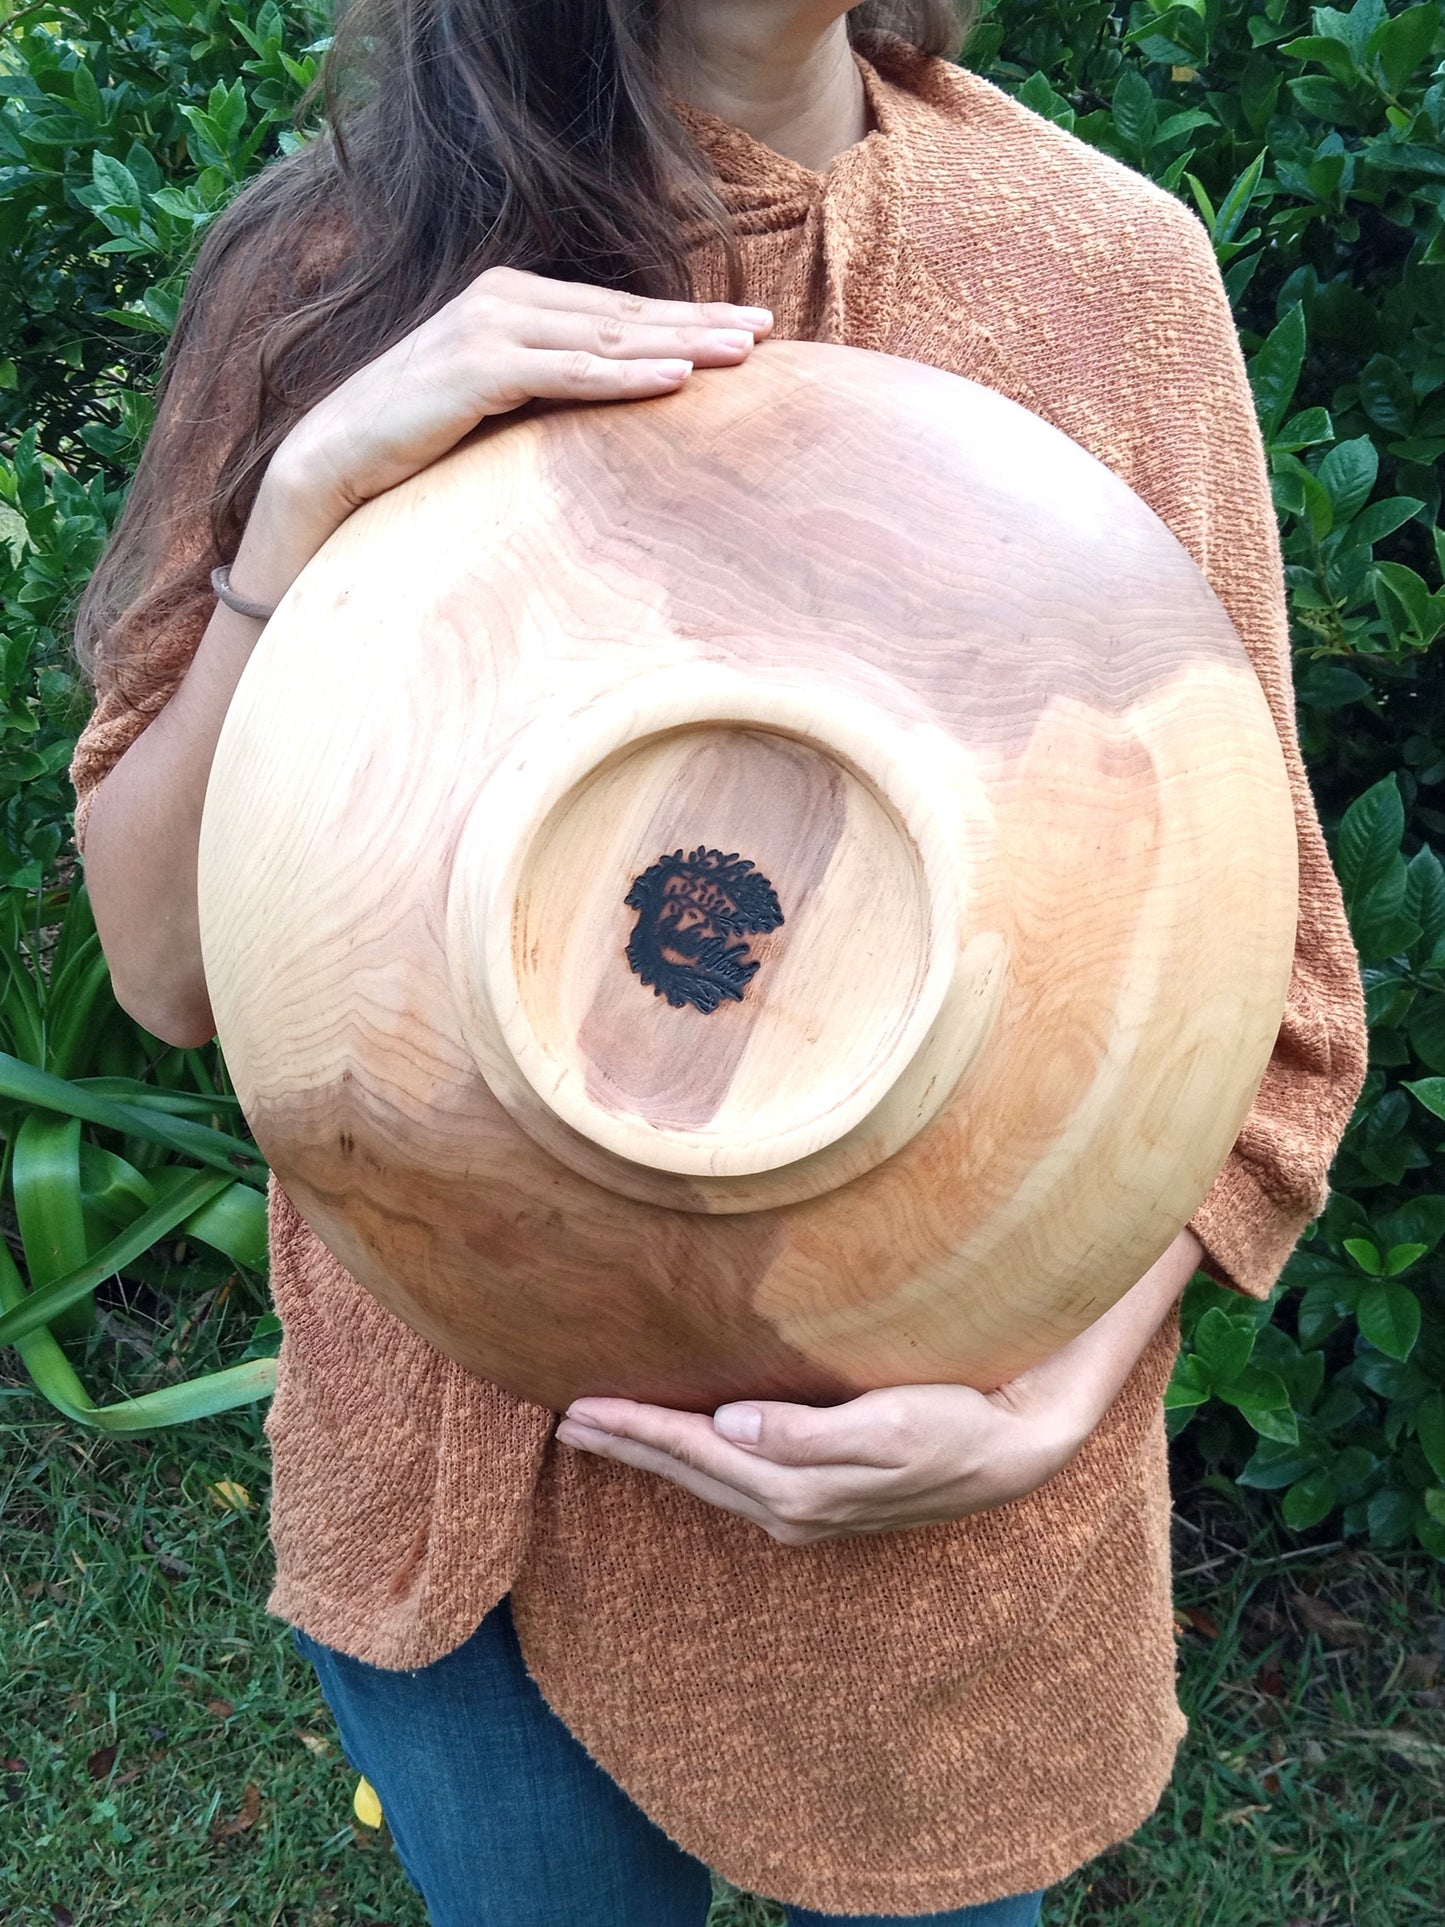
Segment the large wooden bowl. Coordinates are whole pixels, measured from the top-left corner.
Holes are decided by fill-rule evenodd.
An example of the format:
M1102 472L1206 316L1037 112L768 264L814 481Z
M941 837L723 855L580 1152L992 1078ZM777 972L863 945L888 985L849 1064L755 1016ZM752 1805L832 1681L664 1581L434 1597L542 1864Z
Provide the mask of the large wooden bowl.
M542 409L496 424L348 519L288 592L240 681L215 753L199 849L203 955L220 1039L247 1117L283 1188L332 1253L397 1315L474 1372L557 1409L579 1393L615 1392L700 1409L745 1395L830 1400L900 1381L998 1383L1053 1350L1119 1297L1169 1245L1224 1165L1277 1037L1294 946L1296 859L1287 773L1260 684L1220 604L1175 536L1113 473L1041 419L984 387L912 362L839 347L778 343L645 404Z

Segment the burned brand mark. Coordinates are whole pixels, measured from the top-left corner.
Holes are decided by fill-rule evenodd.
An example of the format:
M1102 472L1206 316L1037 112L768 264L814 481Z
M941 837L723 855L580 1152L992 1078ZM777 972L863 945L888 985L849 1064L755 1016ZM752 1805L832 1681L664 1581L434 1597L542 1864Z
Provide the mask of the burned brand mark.
M624 901L639 914L625 951L632 970L674 1009L690 1004L704 1014L714 1012L724 999L739 1001L760 964L737 937L770 931L784 924L783 914L772 884L745 858L700 846L687 855L681 849L663 857L636 878Z

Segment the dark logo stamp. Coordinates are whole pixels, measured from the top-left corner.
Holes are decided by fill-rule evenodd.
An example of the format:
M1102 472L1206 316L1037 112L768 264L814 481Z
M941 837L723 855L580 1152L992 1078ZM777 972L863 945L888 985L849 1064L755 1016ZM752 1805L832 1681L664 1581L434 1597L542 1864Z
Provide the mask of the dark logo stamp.
M739 1001L759 966L738 935L771 931L785 922L772 884L747 859L700 846L687 855L680 849L663 857L636 878L624 902L640 913L626 948L628 963L641 980L676 1009L690 1003L702 1013L713 1013L724 999Z

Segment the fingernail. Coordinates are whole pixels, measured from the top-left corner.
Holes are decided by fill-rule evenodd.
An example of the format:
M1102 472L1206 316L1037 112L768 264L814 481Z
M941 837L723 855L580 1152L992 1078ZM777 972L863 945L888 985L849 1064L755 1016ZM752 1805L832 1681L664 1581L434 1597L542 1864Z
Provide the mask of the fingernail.
M714 1414L714 1427L719 1434L735 1442L754 1443L758 1441L762 1426L762 1413L758 1407L746 1404L735 1404L722 1406Z
M582 1447L586 1447L592 1442L606 1438L608 1435L599 1428L583 1422L564 1419L556 1429L556 1436L561 1443Z
M662 360L655 364L660 375L667 379L681 380L691 373L693 364L690 360Z
M720 345L730 348L747 349L753 347L754 339L751 330L717 330L713 332L713 340Z
M761 307L743 307L736 310L750 326L765 326L771 323L773 316L771 310Z

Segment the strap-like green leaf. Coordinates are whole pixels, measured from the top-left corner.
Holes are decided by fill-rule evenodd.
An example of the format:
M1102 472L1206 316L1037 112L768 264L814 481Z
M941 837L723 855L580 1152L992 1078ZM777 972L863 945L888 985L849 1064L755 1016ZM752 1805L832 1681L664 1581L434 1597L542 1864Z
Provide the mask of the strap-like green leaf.
M77 1088L95 1095L168 1112L176 1115L204 1118L221 1111L240 1113L240 1101L233 1095L222 1093L213 1095L168 1089L130 1077L109 1075L77 1078L73 1080Z
M257 1359L106 1407L95 1406L55 1338L47 1331L36 1331L18 1341L18 1352L39 1393L70 1419L111 1435L133 1435L187 1422L269 1397L275 1388L276 1362L272 1359ZM0 1307L10 1311L24 1302L27 1294L7 1247L0 1240Z
M76 1117L122 1133L160 1143L200 1163L235 1174L243 1172L250 1176L265 1170L264 1160L252 1144L149 1106L119 1103L92 1093L76 1082L64 1080L0 1051L0 1098Z
M150 1179L129 1161L106 1148L83 1139L80 1148L80 1166L84 1207L114 1230L123 1229L158 1200L156 1190Z
M0 1315L0 1344L10 1344L47 1323L98 1285L212 1202L219 1192L234 1187L234 1181L214 1172L182 1173L182 1182L170 1188L167 1195L94 1255L85 1255L67 1272L36 1281L37 1288L25 1294L21 1303Z
M14 1138L11 1178L12 1197L31 1283L41 1287L85 1263L87 1246L79 1163L80 1121L34 1110L24 1118ZM80 1339L90 1330L94 1315L87 1290L74 1293L51 1314L61 1320L57 1336Z
M0 961L4 967L4 977L0 984L0 1034L23 1059L38 1062L44 1051L44 1024L35 979L18 961L20 953L19 943L11 941L8 932L6 942L0 946Z
M233 1263L253 1271L265 1271L268 1259L267 1201L264 1193L238 1180L192 1211L178 1227L178 1232L207 1244ZM173 1165L152 1174L158 1194L169 1197L188 1174Z
M67 1077L87 1060L90 1040L113 1008L109 967L96 938L93 950L88 949L75 957L60 978L53 980L46 1002L47 1020L46 1063L58 1076Z
M80 1120L38 1111L26 1115L16 1135L12 1174L12 1194L27 1267L33 1285L38 1288L82 1265L87 1257L79 1163Z

